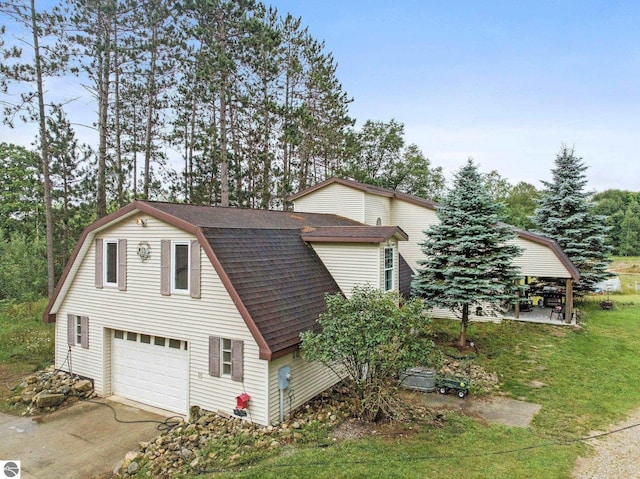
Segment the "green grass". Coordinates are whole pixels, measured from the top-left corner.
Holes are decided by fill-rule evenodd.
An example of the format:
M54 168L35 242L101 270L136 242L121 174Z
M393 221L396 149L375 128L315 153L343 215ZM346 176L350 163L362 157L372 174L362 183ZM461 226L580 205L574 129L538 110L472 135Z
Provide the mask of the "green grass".
M53 324L45 324L41 318L46 304L46 299L35 302L17 304L6 302L0 302L0 363L7 364L18 364L33 368L48 366L53 362L54 354Z
M42 316L47 300L18 304L0 300L0 411L16 414L24 412L21 406L14 406L9 403L9 399L14 393L13 391L23 377L38 369L43 368L53 363L54 357L54 324L44 324Z
M459 477L483 479L490 478L529 478L533 477L550 478L568 477L572 466L570 459L583 449L581 444L559 445L547 445L528 430L494 425L486 425L469 418L450 413L445 428L424 427L410 438L369 438L356 441L340 442L326 448L311 447L286 449L279 457L261 463L241 472L213 475L208 477L279 478L285 477L350 478L366 478L375 477L394 478ZM541 446L531 449L532 444Z
M441 427L413 425L415 434L403 437L375 437L335 443L328 447L316 447L312 444L285 447L280 453L259 461L249 468L204 477L281 478L309 477L328 478L367 478L371 477L400 478L424 477L507 478L569 478L577 457L589 453L591 447L578 439L598 430L606 430L640 407L640 391L635 380L640 374L640 294L635 294L635 274L622 274L623 293L611 294L615 310L606 312L598 307L603 296L586 297L576 305L584 311L584 318L579 328L512 322L471 324L469 337L478 345L479 353L475 363L498 373L502 394L540 404L542 408L529 428L514 428L481 422L450 411ZM433 324L440 337L457 337L459 324L439 319ZM629 268L629 258L624 258L625 266Z

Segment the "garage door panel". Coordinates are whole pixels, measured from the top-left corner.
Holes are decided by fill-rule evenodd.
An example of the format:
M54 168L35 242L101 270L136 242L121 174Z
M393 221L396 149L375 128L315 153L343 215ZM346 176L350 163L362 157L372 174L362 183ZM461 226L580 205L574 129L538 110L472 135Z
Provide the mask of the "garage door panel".
M181 349L168 347L169 341L158 341L161 345L156 344L153 336L150 343L144 343L140 342L141 335L135 335L137 342L127 339L135 336L125 332L121 340L115 335L112 340L112 385L113 393L136 401L183 414L187 414L188 406L188 351L183 347L185 342L179 342Z

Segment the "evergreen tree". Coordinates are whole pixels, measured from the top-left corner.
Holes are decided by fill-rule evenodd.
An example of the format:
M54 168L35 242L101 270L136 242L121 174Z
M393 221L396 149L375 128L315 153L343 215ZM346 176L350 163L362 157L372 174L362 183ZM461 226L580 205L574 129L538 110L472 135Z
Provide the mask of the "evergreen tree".
M440 222L425 230L426 239L420 244L426 258L420 261L420 266L412 284L413 293L423 297L427 306L446 308L461 316L461 325L459 341L460 347L465 345L470 312L479 307L490 313L506 302L515 300L517 293L518 268L513 265L513 258L521 253L520 248L508 242L516 236L510 227L499 222L500 206L485 189L483 179L472 159L456 173L453 188L446 194L437 214Z
M587 168L581 158L575 156L574 150L563 145L555 160L555 167L552 171L553 181L543 183L545 187L541 194L539 206L535 211L534 220L535 225L543 234L557 242L580 272L581 277L575 288L576 293L583 294L591 290L595 284L605 279L610 247L605 244L607 229L604 216L594 215L592 205L589 200L590 193L584 190L587 184L585 172Z

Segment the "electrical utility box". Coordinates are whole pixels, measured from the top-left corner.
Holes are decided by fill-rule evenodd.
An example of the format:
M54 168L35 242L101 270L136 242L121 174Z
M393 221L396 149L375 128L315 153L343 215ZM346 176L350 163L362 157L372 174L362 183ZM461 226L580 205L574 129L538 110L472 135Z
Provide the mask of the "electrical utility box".
M291 375L291 369L289 365L279 368L278 373L278 384L280 390L284 390L288 388L290 383Z

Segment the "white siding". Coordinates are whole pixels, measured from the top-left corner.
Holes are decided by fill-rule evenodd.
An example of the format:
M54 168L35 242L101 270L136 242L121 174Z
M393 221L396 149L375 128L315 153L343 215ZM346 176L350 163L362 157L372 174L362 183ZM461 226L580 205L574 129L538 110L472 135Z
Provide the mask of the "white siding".
M67 313L90 316L90 346L88 350L77 346L72 347L71 362L74 372L94 379L97 392L102 395L111 394L110 367L110 329L117 329L184 340L188 342L190 361L189 392L191 406L197 405L208 410L231 412L235 406L235 397L245 390L252 398L250 404L251 417L254 422L268 424L266 377L268 373L268 362L260 359L257 345L207 257L203 251L201 257L202 299L194 299L186 295L174 294L166 297L160 294L160 239L191 240L193 236L149 216L146 228L136 225L135 218L129 217L108 230L96 233L97 237L127 238L127 291L120 291L116 288L96 289L94 285L94 244L90 237L91 245L57 314L56 335L56 366L68 371L66 325ZM211 378L208 373L208 335L244 340L244 384L227 378ZM138 241L148 241L151 247L151 257L144 263L136 255Z
M278 386L278 368L287 365L291 367L291 379L289 388L284 391L285 418L293 410L326 389L337 383L341 379L332 371L318 362L309 362L300 357L295 359L290 354L269 363L269 419L271 423L279 423L280 407L280 392Z
M429 226L440 223L435 211L433 210L394 198L391 208L391 224L398 226L409 236L408 241L401 241L398 245L399 251L410 266L415 272L418 266L418 261L424 259L424 255L421 250L419 243L423 242L425 238L424 232Z
M523 276L537 276L563 278L570 278L571 276L566 267L549 247L520 237L512 241L517 245L523 248L522 255L514 259L514 264L520 267L520 271Z
M326 213L339 215L356 221L365 222L365 192L339 184L334 183L308 194L294 201L294 209L296 212L319 213Z
M380 244L342 243L312 243L312 246L345 295L350 297L355 286L362 286L368 284L374 287L380 287L381 268L380 253Z
M390 212L391 206L391 198L367 193L365 195L365 216L364 223L371 225L376 225L378 218L381 220L381 225L394 225L390 222L391 216Z

